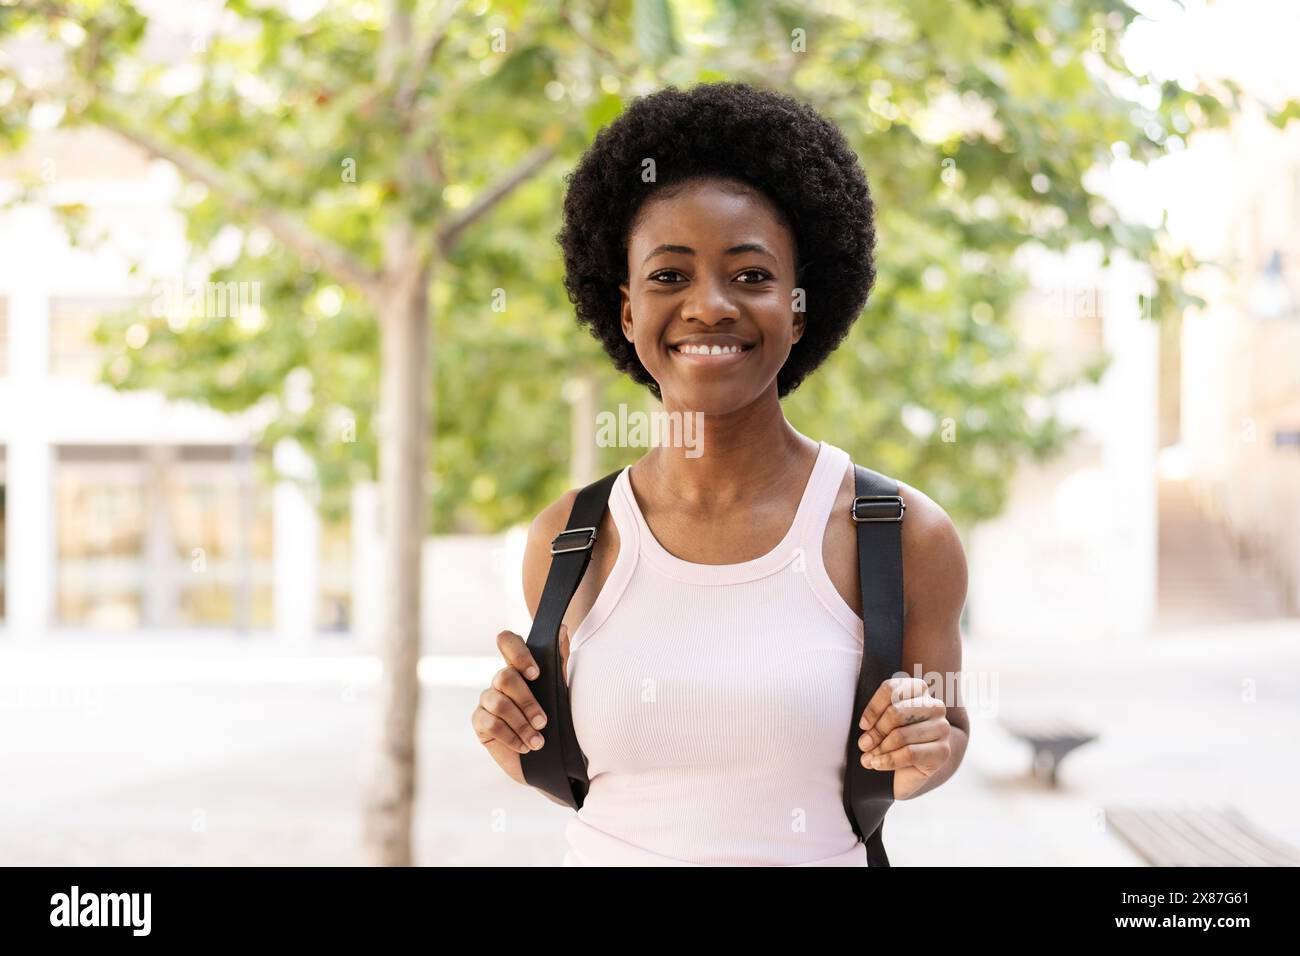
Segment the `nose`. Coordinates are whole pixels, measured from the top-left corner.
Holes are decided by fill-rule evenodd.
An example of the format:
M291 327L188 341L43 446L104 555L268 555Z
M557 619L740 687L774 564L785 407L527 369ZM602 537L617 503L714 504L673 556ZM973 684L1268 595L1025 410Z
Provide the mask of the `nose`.
M681 316L683 320L697 320L709 326L730 320L734 322L737 318L737 310L729 294L726 282L707 276L702 276L693 281L683 304Z

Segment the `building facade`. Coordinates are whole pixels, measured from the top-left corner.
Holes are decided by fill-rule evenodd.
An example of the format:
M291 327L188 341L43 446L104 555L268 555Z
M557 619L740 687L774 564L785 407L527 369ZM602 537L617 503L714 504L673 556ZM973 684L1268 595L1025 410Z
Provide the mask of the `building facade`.
M38 136L25 153L0 167L0 188L12 188L22 174L39 174L50 203L83 203L106 241L92 248L75 248L46 205L24 205L0 215L0 568L0 632L17 641L64 633L236 632L292 640L355 632L355 565L370 554L354 537L351 519L323 524L310 498L310 461L293 447L276 448L273 463L254 450L262 422L250 415L228 415L149 392L121 392L99 381L103 357L91 334L102 315L148 304L151 285L130 272L130 259L137 258L151 276L179 276L187 263L183 227L172 206L179 184L173 174L103 134L81 131ZM267 480L271 463L306 482ZM373 510L371 490L359 488L359 506Z

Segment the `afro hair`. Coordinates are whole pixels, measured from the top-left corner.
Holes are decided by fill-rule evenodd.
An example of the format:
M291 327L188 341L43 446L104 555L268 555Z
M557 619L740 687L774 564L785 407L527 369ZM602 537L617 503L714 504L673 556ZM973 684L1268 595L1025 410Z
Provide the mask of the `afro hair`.
M840 129L809 106L788 95L738 82L701 83L685 91L671 86L633 100L619 117L599 131L566 181L562 228L556 237L565 259L565 287L579 321L600 341L617 368L661 398L658 386L621 332L619 284L628 280L627 253L630 231L639 209L653 193L695 177L722 177L742 181L773 200L793 232L798 266L797 285L805 291L806 328L778 375L778 395L784 398L839 345L865 305L875 280L875 234L873 206L865 174ZM654 160L655 181L643 182L642 173L646 159Z

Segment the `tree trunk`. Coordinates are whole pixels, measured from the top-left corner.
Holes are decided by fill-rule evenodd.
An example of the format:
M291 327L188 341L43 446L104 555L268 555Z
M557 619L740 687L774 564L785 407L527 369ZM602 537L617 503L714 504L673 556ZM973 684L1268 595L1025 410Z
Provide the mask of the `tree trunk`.
M427 507L425 487L429 427L428 386L429 321L428 310L429 268L414 267L392 276L380 314L381 354L380 439L381 618L379 644L382 669L379 691L379 736L366 781L362 851L366 865L408 866L413 864L411 837L416 774L417 724L420 691L417 670L420 651L422 545Z

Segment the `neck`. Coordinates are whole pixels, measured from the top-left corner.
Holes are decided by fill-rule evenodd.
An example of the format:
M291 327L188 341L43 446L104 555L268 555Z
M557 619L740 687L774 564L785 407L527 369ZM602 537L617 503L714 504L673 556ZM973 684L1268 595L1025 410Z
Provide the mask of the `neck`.
M792 471L805 474L817 452L817 443L798 432L785 418L774 384L762 397L749 405L724 414L704 413L697 418L699 428L694 449L664 443L653 447L634 467L637 476L689 508L704 513L724 510L766 499L789 485ZM689 416L695 413L669 398L664 399L664 411Z

